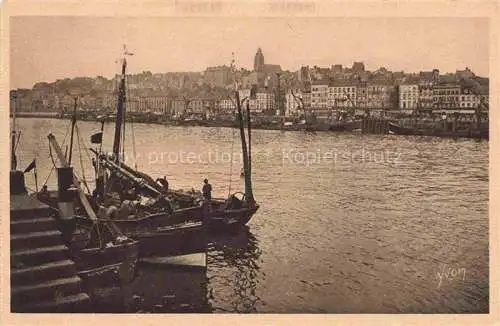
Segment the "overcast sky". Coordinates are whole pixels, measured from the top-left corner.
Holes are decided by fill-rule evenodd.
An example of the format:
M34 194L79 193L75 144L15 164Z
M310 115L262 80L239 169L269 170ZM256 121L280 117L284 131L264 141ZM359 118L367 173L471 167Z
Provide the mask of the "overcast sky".
M129 72L203 71L207 66L229 64L234 51L238 66L253 70L253 59L258 47L262 48L266 63L280 64L283 69L295 71L302 65L315 65L327 67L337 63L350 66L353 61L364 61L367 70L374 70L382 66L394 71L415 72L437 68L444 72L452 72L469 66L477 75L488 76L489 51L488 20L479 18L243 18L202 17L198 18L146 17L135 18L65 17L11 17L11 88L31 88L35 82L82 76L94 77L98 75L110 77L120 70L116 60L120 58L122 45L127 44L129 51L136 53L129 60Z

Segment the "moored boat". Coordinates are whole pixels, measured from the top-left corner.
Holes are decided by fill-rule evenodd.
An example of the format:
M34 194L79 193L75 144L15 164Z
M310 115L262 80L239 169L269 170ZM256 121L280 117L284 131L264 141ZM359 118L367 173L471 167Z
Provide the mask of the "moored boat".
M423 132L420 130L413 128L409 128L400 126L394 123L390 122L389 125L389 132L393 134L402 135L423 135Z
M98 208L101 221L112 222L120 228L124 234L140 241L140 256L159 255L179 255L206 251L205 218L204 211L206 210L201 202L181 203L163 193L160 188L149 176L126 165L120 158L124 146L122 139L125 124L126 82L126 68L127 62L124 56L122 63L118 94L116 119L112 155L107 155L101 152L96 152L96 182L95 201ZM124 55L130 54L125 50Z
M330 124L329 129L331 131L351 131L362 128L361 127L361 120L356 120L352 121L335 121Z
M485 139L489 139L489 131L487 128L479 129L471 129L473 128L454 130L445 130L434 128L414 128L404 127L390 121L389 126L389 133L399 135L405 135L428 136L436 137L455 138L462 138Z

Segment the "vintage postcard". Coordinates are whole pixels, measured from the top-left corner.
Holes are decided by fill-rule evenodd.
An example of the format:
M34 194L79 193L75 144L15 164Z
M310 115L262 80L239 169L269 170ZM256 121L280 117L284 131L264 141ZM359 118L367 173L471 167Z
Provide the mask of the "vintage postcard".
M4 219L2 289L5 324L53 323L62 318L70 323L111 322L134 323L133 318L168 322L172 317L187 323L224 322L275 325L298 321L310 323L478 323L498 321L498 308L494 304L498 241L498 225L494 218L495 172L498 112L498 4L494 2L376 2L266 1L254 3L225 1L80 3L7 1L1 14L4 105ZM240 314L255 314L259 319L244 319Z

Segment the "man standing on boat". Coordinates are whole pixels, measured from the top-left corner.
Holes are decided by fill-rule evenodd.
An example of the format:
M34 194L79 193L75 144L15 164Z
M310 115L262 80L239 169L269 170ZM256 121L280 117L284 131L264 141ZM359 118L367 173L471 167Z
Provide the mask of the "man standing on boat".
M202 193L205 199L207 200L211 200L211 196L212 186L208 183L208 179L204 179L204 184L202 189Z

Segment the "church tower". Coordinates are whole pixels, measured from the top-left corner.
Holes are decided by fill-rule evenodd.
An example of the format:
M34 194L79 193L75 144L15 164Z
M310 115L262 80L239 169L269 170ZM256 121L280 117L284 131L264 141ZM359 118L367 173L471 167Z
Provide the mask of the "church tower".
M254 61L254 71L259 72L263 72L264 68L264 57L261 48L258 48L258 50L255 56Z

